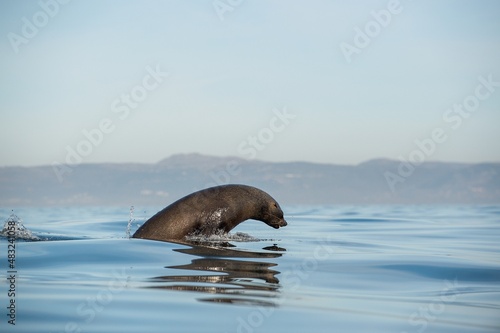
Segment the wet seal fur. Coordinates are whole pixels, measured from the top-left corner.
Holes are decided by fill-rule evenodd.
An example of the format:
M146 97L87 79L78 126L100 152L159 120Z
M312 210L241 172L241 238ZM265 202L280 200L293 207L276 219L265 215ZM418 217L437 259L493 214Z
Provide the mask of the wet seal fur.
M138 238L165 241L174 240L183 240L187 235L194 234L208 236L222 231L227 233L243 221L250 219L262 221L274 228L284 227L288 224L284 219L283 212L276 200L265 192L252 186L242 185L222 185L198 191L186 196L171 204L150 218L134 233L133 238Z

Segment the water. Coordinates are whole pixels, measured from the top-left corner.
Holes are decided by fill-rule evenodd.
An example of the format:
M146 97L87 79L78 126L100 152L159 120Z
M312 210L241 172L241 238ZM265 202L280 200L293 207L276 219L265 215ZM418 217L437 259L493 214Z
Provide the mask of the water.
M9 297L8 239L0 237L0 332L305 332L500 332L500 206L361 206L305 207L283 207L289 226L276 231L261 222L249 221L238 226L230 236L220 235L201 245L188 246L180 244L127 238L127 227L133 233L138 226L162 207L25 208L14 211L31 233L23 235L33 241L17 240L15 244L15 297ZM15 326L9 324L9 304L15 300ZM0 210L1 223L11 216L11 210Z

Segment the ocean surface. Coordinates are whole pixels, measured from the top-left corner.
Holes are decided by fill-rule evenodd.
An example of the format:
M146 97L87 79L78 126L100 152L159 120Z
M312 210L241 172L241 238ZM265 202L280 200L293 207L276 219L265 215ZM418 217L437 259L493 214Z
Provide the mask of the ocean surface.
M124 207L32 208L0 209L0 228L5 225L0 241L0 332L327 332L451 332L500 332L500 206L295 206L283 207L288 226L277 231L258 221L243 222L228 235L220 235L207 239L193 239L193 245L145 240L129 239L128 235L162 207ZM9 229L17 233L18 239L7 238Z

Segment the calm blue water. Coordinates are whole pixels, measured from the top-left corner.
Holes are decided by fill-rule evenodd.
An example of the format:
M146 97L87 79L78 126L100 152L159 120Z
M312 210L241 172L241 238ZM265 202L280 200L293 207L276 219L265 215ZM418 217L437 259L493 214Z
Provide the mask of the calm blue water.
M15 298L9 297L8 243L6 237L0 237L0 332L7 332L369 332L500 332L500 206L367 206L299 207L283 207L289 226L276 230L256 221L245 222L232 231L232 236L217 239L232 245L191 246L155 241L128 239L126 235L130 207L57 208L27 208L14 210L26 228L42 241L17 241L15 259ZM162 207L148 208L134 207L132 231ZM8 324L9 303L13 298L16 306L16 326ZM0 210L1 224L10 217L12 210Z

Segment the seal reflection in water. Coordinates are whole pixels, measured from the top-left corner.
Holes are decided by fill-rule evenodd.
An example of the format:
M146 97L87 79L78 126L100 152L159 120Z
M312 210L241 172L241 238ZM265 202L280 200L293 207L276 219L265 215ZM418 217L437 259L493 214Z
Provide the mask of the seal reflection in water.
M131 237L164 241L177 241L182 240L188 235L195 234L209 236L219 232L228 232L242 222L248 219L259 220L276 229L288 225L284 219L283 212L276 200L265 192L254 187L243 185L225 185L208 188L191 194L182 198L163 209L144 223Z
M281 257L282 253L270 252L252 252L223 248L192 245L190 249L178 249L174 251L196 256L201 258L192 259L190 264L170 266L164 268L177 270L178 269L206 273L196 274L178 275L174 273L167 275L150 278L156 285L145 288L194 292L205 294L211 294L214 296L198 298L198 301L207 302L273 307L278 306L276 300L280 295L279 290L280 286L277 276L280 272L270 268L278 265L274 262L270 262L269 259Z

